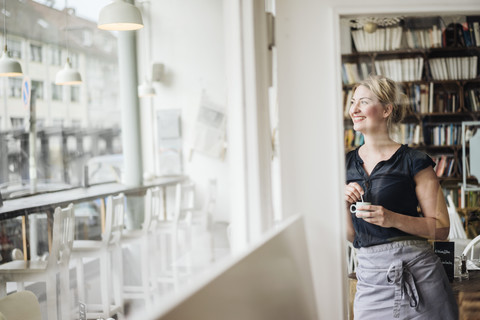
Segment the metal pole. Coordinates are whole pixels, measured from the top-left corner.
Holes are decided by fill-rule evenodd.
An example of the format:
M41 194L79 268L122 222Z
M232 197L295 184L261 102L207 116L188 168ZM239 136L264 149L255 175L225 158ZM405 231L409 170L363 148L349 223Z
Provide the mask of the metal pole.
M30 187L30 191L33 195L36 191L37 187L37 180L36 157L36 112L35 99L36 101L35 93L35 89L32 88L31 92L30 107L30 113L29 118L30 122L29 129L29 173Z

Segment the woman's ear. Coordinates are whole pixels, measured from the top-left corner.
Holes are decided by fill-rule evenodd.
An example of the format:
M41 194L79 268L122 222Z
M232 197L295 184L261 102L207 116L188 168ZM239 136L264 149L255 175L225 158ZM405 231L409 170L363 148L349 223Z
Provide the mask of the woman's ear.
M392 112L393 110L393 106L392 104L388 104L384 106L383 116L384 118L388 118Z

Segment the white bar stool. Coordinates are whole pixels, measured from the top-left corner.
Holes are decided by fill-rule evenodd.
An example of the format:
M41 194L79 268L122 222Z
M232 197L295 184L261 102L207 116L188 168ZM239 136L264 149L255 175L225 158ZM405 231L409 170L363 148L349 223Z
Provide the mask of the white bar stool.
M48 319L58 320L58 306L60 306L61 315L60 319L71 319L70 300L69 263L74 236L74 213L73 204L62 209L58 206L55 210L53 218L52 245L47 261L40 260L35 261L16 260L0 265L0 276L2 279L2 285L5 287L7 282L17 282L17 291L25 289L25 282L46 282L46 295L48 314ZM59 299L57 299L57 274L59 275L60 285Z
M139 261L140 265L140 285L123 285L123 294L125 299L144 299L147 310L151 310L153 299L153 294L157 288L155 266L152 262L151 256L156 254L156 248L154 239L157 226L164 215L164 202L162 189L158 187L146 189L145 204L144 221L141 229L131 230L124 230L122 234L122 244L134 246L139 245L140 251L139 250L140 257Z
M75 240L73 244L73 254L72 259L76 260L76 266L77 282L79 302L86 304L86 315L88 319L109 318L114 315L123 316L123 297L122 293L123 275L121 245L120 241L124 226L125 202L125 195L122 193L116 196L109 196L106 200L105 226L101 236L101 240ZM100 272L99 279L101 299L101 303L87 303L86 299L84 261L89 258L89 260L96 259L100 260ZM112 299L111 288L113 288L113 302Z

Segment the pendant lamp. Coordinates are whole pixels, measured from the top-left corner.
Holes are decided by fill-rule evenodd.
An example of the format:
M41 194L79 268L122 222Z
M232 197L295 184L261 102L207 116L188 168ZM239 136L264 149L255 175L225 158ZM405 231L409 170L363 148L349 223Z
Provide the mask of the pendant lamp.
M67 60L64 66L64 68L57 72L55 80L55 84L60 85L78 85L82 83L82 81L80 73L71 67L70 59L67 56Z
M135 6L122 0L115 0L112 3L102 8L99 15L98 28L103 30L118 31L137 30L143 28L143 22L141 14L139 9Z
M72 68L69 56L68 35L68 8L67 1L65 1L65 37L67 52L67 57L66 62L63 69L59 70L56 75L55 82L56 85L78 85L82 83L82 79L80 73L76 70Z
M7 12L6 9L6 1L4 0L3 4L4 10L3 8L4 22L4 42L5 40L4 50L1 58L0 59L0 76L5 77L13 77L22 76L23 74L21 66L19 62L13 59L8 56L7 43L6 19Z
M146 79L142 84L138 86L138 96L142 98L145 97L150 97L155 96L156 92L151 82Z
M8 56L7 47L5 44L5 48L1 58L0 59L0 76L5 77L13 77L22 76L23 72L21 66L19 62L9 57Z

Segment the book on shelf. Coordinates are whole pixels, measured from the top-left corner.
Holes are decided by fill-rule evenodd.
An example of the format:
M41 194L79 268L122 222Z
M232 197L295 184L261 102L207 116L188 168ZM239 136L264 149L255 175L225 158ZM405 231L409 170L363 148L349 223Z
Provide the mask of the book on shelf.
M480 111L480 88L473 88L471 89L465 90L465 105L468 110L473 111Z
M424 129L424 140L427 145L440 146L451 146L460 144L461 138L461 125L450 123L442 123L444 124L432 125L426 125Z
M454 171L455 163L455 159L453 156L445 154L444 154L432 157L436 164L435 168L435 172L438 178L439 177L450 177L453 175Z
M471 40L472 41L472 45L475 46L479 47L480 45L480 16L476 15L478 16L467 16L466 18L466 22L468 26Z
M435 58L429 59L430 68L432 77L435 80L454 80L469 79L473 79L477 77L477 70L478 56L473 56L469 57L461 57L439 58Z
M351 100L353 95L353 91L352 89L348 89L346 92L344 102L344 118L350 118L349 111L350 110Z
M401 48L401 44L403 29L399 26L395 27L378 28L376 32L370 33L367 32L362 29L352 30L351 34L353 41L355 47L358 52L379 51L386 51L399 49Z

